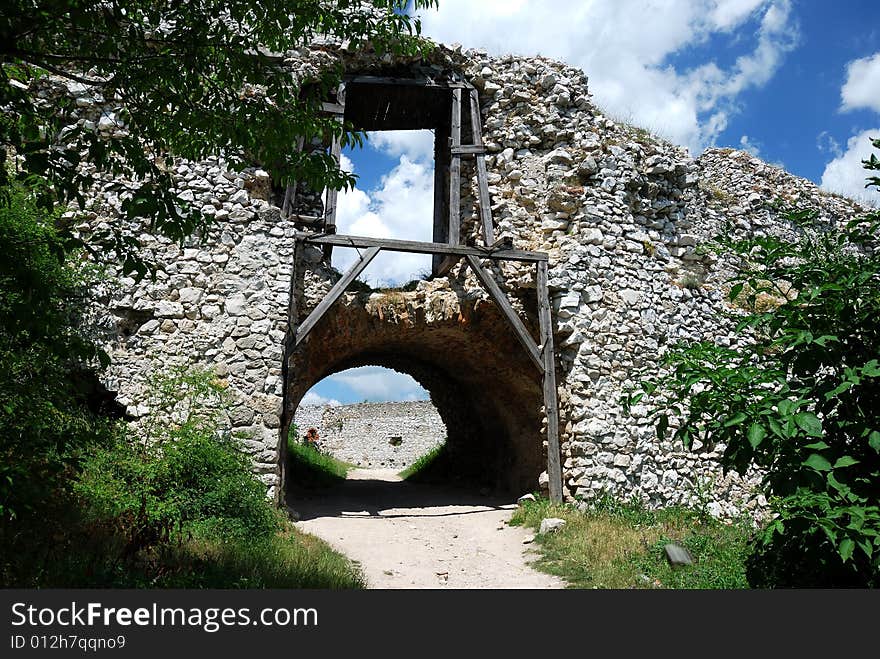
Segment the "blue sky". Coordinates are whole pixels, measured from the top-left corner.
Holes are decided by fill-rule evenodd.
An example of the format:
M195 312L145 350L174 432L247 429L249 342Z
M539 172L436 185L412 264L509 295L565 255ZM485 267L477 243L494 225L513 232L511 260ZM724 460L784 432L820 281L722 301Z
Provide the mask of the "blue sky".
M695 156L710 146L741 148L834 191L878 203L880 193L865 191L861 161L871 150L867 137L880 135L880 5L874 0L482 0L440 0L440 9L421 13L424 34L439 41L486 49L492 54L545 55L585 70L594 102L613 118L644 127L690 149ZM377 236L429 240L431 236L432 136L426 130L408 133L374 134L364 150L346 152L345 164L360 176L358 188L340 196L339 231ZM316 386L312 395L339 401L396 400L427 396L410 378L372 368L333 376ZM364 277L374 285L401 283L417 276L430 265L423 257L386 255L373 262ZM334 251L334 265L344 268L355 256L348 250Z

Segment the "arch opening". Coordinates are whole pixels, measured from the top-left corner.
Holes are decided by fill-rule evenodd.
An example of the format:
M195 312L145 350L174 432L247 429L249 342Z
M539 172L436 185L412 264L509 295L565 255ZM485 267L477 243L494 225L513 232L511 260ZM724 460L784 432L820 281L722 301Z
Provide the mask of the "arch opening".
M318 381L346 369L365 366L380 366L411 375L427 392L446 428L447 438L444 472L449 482L458 482L502 492L534 491L545 463L541 378L493 304L484 300L447 295L431 297L425 290L387 294L348 294L316 325L308 340L289 356L286 419L292 419L304 396ZM292 485L283 472L282 477L286 491Z

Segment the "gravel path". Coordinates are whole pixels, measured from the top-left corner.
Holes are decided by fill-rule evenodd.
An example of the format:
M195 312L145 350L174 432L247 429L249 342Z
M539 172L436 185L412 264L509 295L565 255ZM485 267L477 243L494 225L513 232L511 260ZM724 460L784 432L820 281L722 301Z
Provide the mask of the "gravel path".
M469 493L448 487L402 482L393 470L351 470L346 482L333 489L295 497L294 507L301 518L296 527L319 537L361 565L371 588L561 588L565 585L557 578L538 572L527 565L529 545L523 543L531 533L520 527L511 527L506 524L517 505L506 499Z

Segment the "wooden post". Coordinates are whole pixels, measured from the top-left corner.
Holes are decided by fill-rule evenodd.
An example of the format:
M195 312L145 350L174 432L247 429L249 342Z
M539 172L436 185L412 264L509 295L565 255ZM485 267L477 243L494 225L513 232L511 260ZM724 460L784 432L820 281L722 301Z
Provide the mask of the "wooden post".
M324 214L325 219L324 226L325 234L336 234L336 216L338 193L337 189L328 187L326 191ZM341 126L344 120L345 96L345 83L341 83L337 90L337 102L334 106L334 119ZM331 144L330 153L338 168L340 164L341 148L341 136L333 134ZM324 246L324 258L329 262L332 256L332 246Z
M449 212L447 243L451 245L461 245L460 232L460 177L461 155L452 155L450 167ZM453 149L461 145L461 89L454 89L452 93L453 99L451 113L451 145Z
M495 241L493 222L491 211L491 204L488 189L488 179L485 161L485 150L481 151L475 150L476 160L476 170L479 194L480 214L484 243L487 247ZM470 89L470 110L473 147L483 147L481 128L481 116L477 89Z
M559 440L559 424L552 322L548 283L548 265L546 261L537 262L537 289L543 362L543 391L545 411L547 419L547 451L550 500L561 502L563 498L561 459Z
M434 196L433 239L434 243L447 243L448 237L448 181L447 177L450 158L449 147L449 127L443 124L435 131L434 156ZM432 259L432 274L439 275L444 256L440 254L433 254Z
M449 191L449 200L447 230L447 238L446 242L450 245L461 245L460 226L460 219L461 213L460 205L461 182L460 184L461 154L455 154L453 150L461 146L461 112L462 92L461 88L454 88L452 94L450 144ZM440 274L447 273L457 259L446 257L438 269Z
M508 321L522 345L526 350L532 360L540 371L544 370L546 362L542 359L539 348L523 323L511 306L509 301L488 271L483 268L479 261L478 257L469 254L465 256L467 261L484 287L498 306Z
M368 249L335 284L327 294L297 329L295 340L295 345L299 345L331 306L341 295L347 287L367 266L379 252L381 248L377 246Z
M293 213L296 195L297 181L294 180L288 183L282 205L282 218L287 218ZM304 137L300 136L297 140L296 148L297 152L302 152L304 145Z

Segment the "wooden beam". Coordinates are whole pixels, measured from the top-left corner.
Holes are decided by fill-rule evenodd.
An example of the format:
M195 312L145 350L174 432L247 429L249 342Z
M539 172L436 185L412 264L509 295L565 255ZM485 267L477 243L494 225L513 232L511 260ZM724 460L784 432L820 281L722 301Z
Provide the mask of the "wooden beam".
M481 145L462 145L457 147L451 147L451 154L460 156L469 155L485 155L487 151L486 147Z
M461 107L462 93L461 89L454 89L452 95L451 118L451 145L452 151L449 172L449 200L447 242L451 245L461 245L460 230L461 211L460 206L461 183L460 178L461 156L455 155L454 150L461 145Z
M380 251L381 247L370 247L349 269L336 283L327 294L297 329L295 339L295 345L299 345L352 281L363 271Z
M434 144L434 188L433 217L433 243L447 243L447 202L448 196L447 187L448 183L447 177L449 158L449 126L443 123L436 129ZM443 254L434 254L432 258L432 274L441 275L440 269L443 261Z
M328 235L317 233L297 232L296 239L315 245L329 245L358 248L379 247L387 251L428 254L437 254L450 255L459 257L471 255L480 258L486 258L494 260L507 260L525 262L533 262L546 261L548 257L547 253L509 249L502 249L490 251L485 248L423 242L353 236L341 234L333 235Z
M480 281L507 319L517 337L539 370L544 371L544 361L537 345L522 321L511 306L509 301L490 273L481 266L478 256L466 255L467 261Z
M491 245L495 240L490 198L488 188L488 178L484 152L476 155L476 168L479 196L480 215L483 234L484 244ZM474 145L483 146L481 128L481 116L477 89L471 89L469 94L470 102L470 112L473 141Z
M282 218L287 218L293 211L295 203L297 184L296 180L289 182L286 188L281 212ZM297 137L296 151L301 152L304 147L304 136Z
M347 78L347 82L353 84L372 84L402 86L413 86L430 87L454 89L461 89L471 87L468 83L457 81L436 81L425 76L409 78L403 78L376 76L360 75Z
M545 412L547 419L547 443L549 490L551 500L559 502L563 500L561 457L559 439L559 426L553 333L548 284L548 262L538 262L537 267L537 290L543 366L543 391Z
M324 225L326 233L331 234L336 234L336 217L338 194L338 190L334 188L327 188L325 199L325 207L324 211L325 221ZM345 83L340 83L337 89L337 104L341 109L340 113L335 114L335 120L341 126L344 120L345 98ZM338 168L340 166L341 142L341 136L334 134L332 138L330 153ZM324 257L328 262L332 256L332 246L325 246L324 251Z

